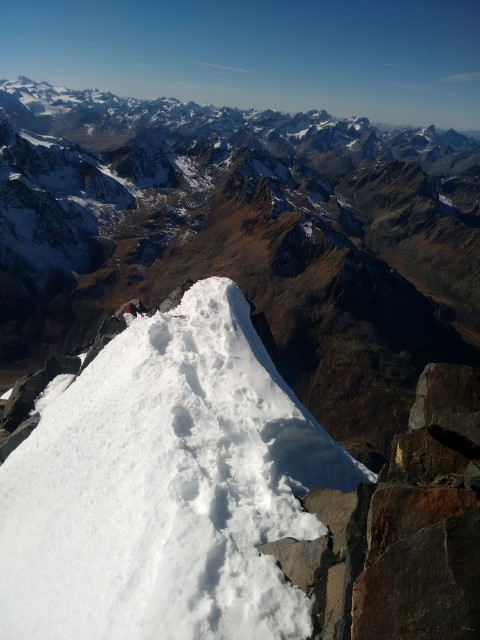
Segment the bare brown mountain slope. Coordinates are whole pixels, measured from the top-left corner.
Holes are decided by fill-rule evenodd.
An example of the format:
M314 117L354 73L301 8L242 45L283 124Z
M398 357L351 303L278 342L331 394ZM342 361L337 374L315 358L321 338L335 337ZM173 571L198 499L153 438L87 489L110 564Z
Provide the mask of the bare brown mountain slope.
M307 217L299 208L274 214L271 189L277 186L274 178L243 176L235 163L203 204L193 209L167 245L162 240L168 214L166 206L128 211L124 222L115 229L116 249L101 269L77 278L77 286L36 307L19 328L19 334L31 356L22 362L27 371L55 351L70 351L92 340L100 321L129 299L140 297L147 307L157 304L181 283L220 274L235 279L257 311L264 311L277 347L271 352L284 379L329 432L363 460L377 469L394 435L405 430L417 378L426 363L433 361L480 364L480 304L477 283L479 229L440 202L434 181L417 166L394 162L382 167L372 165L336 181L336 196L322 206L322 213ZM10 365L7 372L11 377L19 372Z
M436 301L436 313L463 335L467 341L479 346L480 324L480 218L471 215L471 205L477 196L475 184L462 182L464 192L468 193L468 206L455 208L449 199L436 195L435 181L417 165L396 162L378 170L346 177L336 186L348 201L354 203L353 217L360 223L359 236L363 247L385 261L411 282L424 295Z
M125 300L139 296L148 307L157 303L188 278L195 280L213 275L227 276L235 280L258 311L264 311L276 342L276 363L283 377L330 433L364 460L374 465L378 452L386 456L392 436L405 430L418 372L430 361L480 362L479 352L469 344L446 322L439 304L419 293L411 282L379 258L359 248L326 225L307 234L301 225L301 213L283 213L278 219L251 206L242 208L218 192L210 202L210 211L203 230L186 243L182 233L166 249L162 258L139 274L136 265L128 264L135 238L119 239L116 252L104 269L81 278L73 297L72 315L62 337L64 348L72 349L82 335L83 342L92 339L95 327L103 316L114 311Z

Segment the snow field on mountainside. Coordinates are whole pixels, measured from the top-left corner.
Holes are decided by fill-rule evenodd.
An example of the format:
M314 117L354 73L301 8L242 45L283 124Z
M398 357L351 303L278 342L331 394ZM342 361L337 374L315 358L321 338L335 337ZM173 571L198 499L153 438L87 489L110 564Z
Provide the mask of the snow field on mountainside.
M53 137L49 136L33 135L21 129L19 132L20 137L26 140L35 146L43 146L49 148L54 145L59 146L59 140Z
M360 481L374 480L374 476L336 445L298 402L279 377L250 322L249 307L237 286L227 279L213 278L197 283L185 295L179 307L169 313L135 319L123 333L116 337L60 396L59 379L44 396L39 427L0 467L0 543L2 628L8 640L68 640L245 639L305 639L311 631L310 602L299 589L289 586L272 557L260 556L253 545L288 536L313 540L327 530L313 515L302 512L290 489L323 485L350 490Z

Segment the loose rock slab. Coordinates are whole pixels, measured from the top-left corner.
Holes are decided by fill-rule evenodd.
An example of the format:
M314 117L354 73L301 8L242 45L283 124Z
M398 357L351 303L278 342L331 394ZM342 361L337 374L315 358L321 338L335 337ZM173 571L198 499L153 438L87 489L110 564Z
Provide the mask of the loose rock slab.
M291 582L307 593L311 590L319 573L327 571L334 561L334 556L329 546L329 536L325 536L309 541L300 541L290 537L279 540L256 547L261 554L274 556L284 573Z
M346 551L346 528L357 503L357 496L355 492L346 492L325 488L315 488L306 494L302 499L305 507L310 513L314 513L320 521L327 525L331 533L333 541L333 550L338 560L344 560Z

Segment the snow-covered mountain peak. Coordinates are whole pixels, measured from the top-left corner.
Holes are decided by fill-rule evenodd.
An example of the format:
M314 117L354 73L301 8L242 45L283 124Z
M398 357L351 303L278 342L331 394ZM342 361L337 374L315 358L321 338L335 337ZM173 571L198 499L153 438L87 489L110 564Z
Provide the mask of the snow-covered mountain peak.
M312 110L307 113L285 113L271 109L260 111L253 109L245 110L224 106L200 105L193 102L183 103L174 98L159 98L152 100L143 100L132 98L121 98L108 91L102 91L98 89L72 90L62 86L53 86L46 82L38 83L22 76L13 81L0 81L0 89L16 97L23 106L36 116L55 116L68 114L78 109L88 109L93 107L96 115L89 124L86 111L81 115L87 129L100 126L103 128L121 123L130 127L137 126L147 126L156 123L181 131L183 127L208 128L208 136L240 134L238 128L253 127L255 133L267 134L273 130L277 131L278 135L295 139L296 134L311 127L323 126L328 123L332 126L344 122L359 130L368 125L368 120L359 118L354 121L338 121L323 110ZM98 113L105 114L105 122L99 122ZM252 134L248 130L242 136Z
M177 308L168 313L138 318L106 347L65 392L42 409L40 425L0 468L1 486L0 557L3 569L0 596L5 605L2 626L8 638L54 638L131 640L164 637L170 640L277 638L300 639L311 635L310 602L301 591L286 583L273 558L259 555L254 545L286 536L312 540L326 531L313 515L302 512L290 489L317 484L351 490L358 481L373 480L373 476L337 445L301 406L278 375L249 320L249 307L236 285L227 279L214 278L194 284Z
M68 112L80 105L91 105L108 106L126 102L128 99L119 98L110 92L97 89L72 90L61 85L55 86L45 81L36 82L20 75L15 81L2 81L0 85L2 89L16 97L29 111L38 116L52 116ZM137 100L134 105L139 105Z

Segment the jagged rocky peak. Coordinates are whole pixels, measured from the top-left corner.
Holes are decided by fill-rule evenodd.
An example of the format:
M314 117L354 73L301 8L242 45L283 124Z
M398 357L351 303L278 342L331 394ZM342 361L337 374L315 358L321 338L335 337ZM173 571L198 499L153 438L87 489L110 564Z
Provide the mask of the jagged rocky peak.
M427 127L427 128L420 130L420 134L422 135L429 140L429 141L434 142L436 138L436 129L433 123Z

